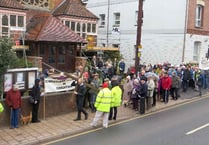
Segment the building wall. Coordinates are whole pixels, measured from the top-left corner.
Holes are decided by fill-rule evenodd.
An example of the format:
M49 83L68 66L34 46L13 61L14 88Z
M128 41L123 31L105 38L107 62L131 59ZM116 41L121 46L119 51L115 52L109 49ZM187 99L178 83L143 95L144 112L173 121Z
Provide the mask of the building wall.
M143 15L144 15L143 21L142 32L142 53L141 62L150 63L155 63L168 61L172 63L180 63L181 61L183 46L184 30L186 6L186 0L161 0L160 2L155 0L146 0L143 7L144 11ZM120 44L120 51L124 58L128 66L134 65L135 52L136 36L137 24L137 17L136 13L138 10L138 0L124 0L126 1L118 0L110 0L110 4L109 8L110 10L109 17L109 45L114 44ZM89 0L87 6L91 11L99 17L99 14L107 14L108 10L107 1L101 0L100 2L96 2L92 0ZM112 29L113 15L114 12L121 12L121 24L119 28L120 33L112 33ZM98 29L98 45L107 44L107 27Z
M190 33L200 35L209 35L209 1L205 0L189 0L189 8L188 23L187 28L189 29L188 33ZM199 28L195 27L196 10L197 1L198 1L202 2L201 1L205 4L204 7L203 23L203 27Z

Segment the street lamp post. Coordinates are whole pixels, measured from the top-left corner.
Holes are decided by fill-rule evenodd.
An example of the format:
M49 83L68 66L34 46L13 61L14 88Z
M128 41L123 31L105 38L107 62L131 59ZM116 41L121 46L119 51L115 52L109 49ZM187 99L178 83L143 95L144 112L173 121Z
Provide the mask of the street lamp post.
M139 53L139 48L141 48L141 37L142 27L143 19L142 21L143 15L143 0L139 0L138 9L138 13L137 28L137 37L136 41L135 56L135 68L137 73L139 70L139 65L140 63L139 64L140 59L139 56L140 58Z

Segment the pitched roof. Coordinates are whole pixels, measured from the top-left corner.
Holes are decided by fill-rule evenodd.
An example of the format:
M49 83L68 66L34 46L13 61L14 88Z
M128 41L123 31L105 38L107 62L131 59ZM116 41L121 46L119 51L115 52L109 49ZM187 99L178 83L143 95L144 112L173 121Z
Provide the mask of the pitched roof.
M82 0L65 0L63 3L54 10L53 15L57 16L62 15L70 16L74 17L85 18L93 19L97 19L99 18L87 9L85 4L80 1Z
M25 9L24 6L19 3L15 0L0 0L0 7L10 8L15 9L21 9L21 10Z
M26 39L26 40L35 41L41 41L60 42L69 42L82 43L86 43L84 42L86 41L73 31L68 28L67 26L63 25L61 21L51 15L47 13L44 14L35 16L32 18L27 26Z

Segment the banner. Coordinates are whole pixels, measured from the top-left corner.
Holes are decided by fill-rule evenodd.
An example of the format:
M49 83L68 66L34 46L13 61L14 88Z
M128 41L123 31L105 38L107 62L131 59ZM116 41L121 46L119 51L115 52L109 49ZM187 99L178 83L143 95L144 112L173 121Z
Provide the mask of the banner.
M44 82L45 88L45 93L57 92L66 91L67 91L75 89L75 86L72 86L72 84L75 80L70 79L72 78L62 79L56 79L48 77L47 79L46 77Z

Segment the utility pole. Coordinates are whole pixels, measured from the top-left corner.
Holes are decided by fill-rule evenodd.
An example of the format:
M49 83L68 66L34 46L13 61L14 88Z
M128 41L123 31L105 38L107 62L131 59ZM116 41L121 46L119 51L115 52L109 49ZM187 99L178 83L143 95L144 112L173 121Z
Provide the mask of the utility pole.
M139 50L138 52L139 48L143 47L141 45L141 39L142 27L143 19L142 21L143 15L143 0L139 0L138 9L138 13L137 28L137 36L136 41L135 56L135 68L137 73L139 70L139 66L140 62L139 64L140 59L139 56L140 58L139 54Z

